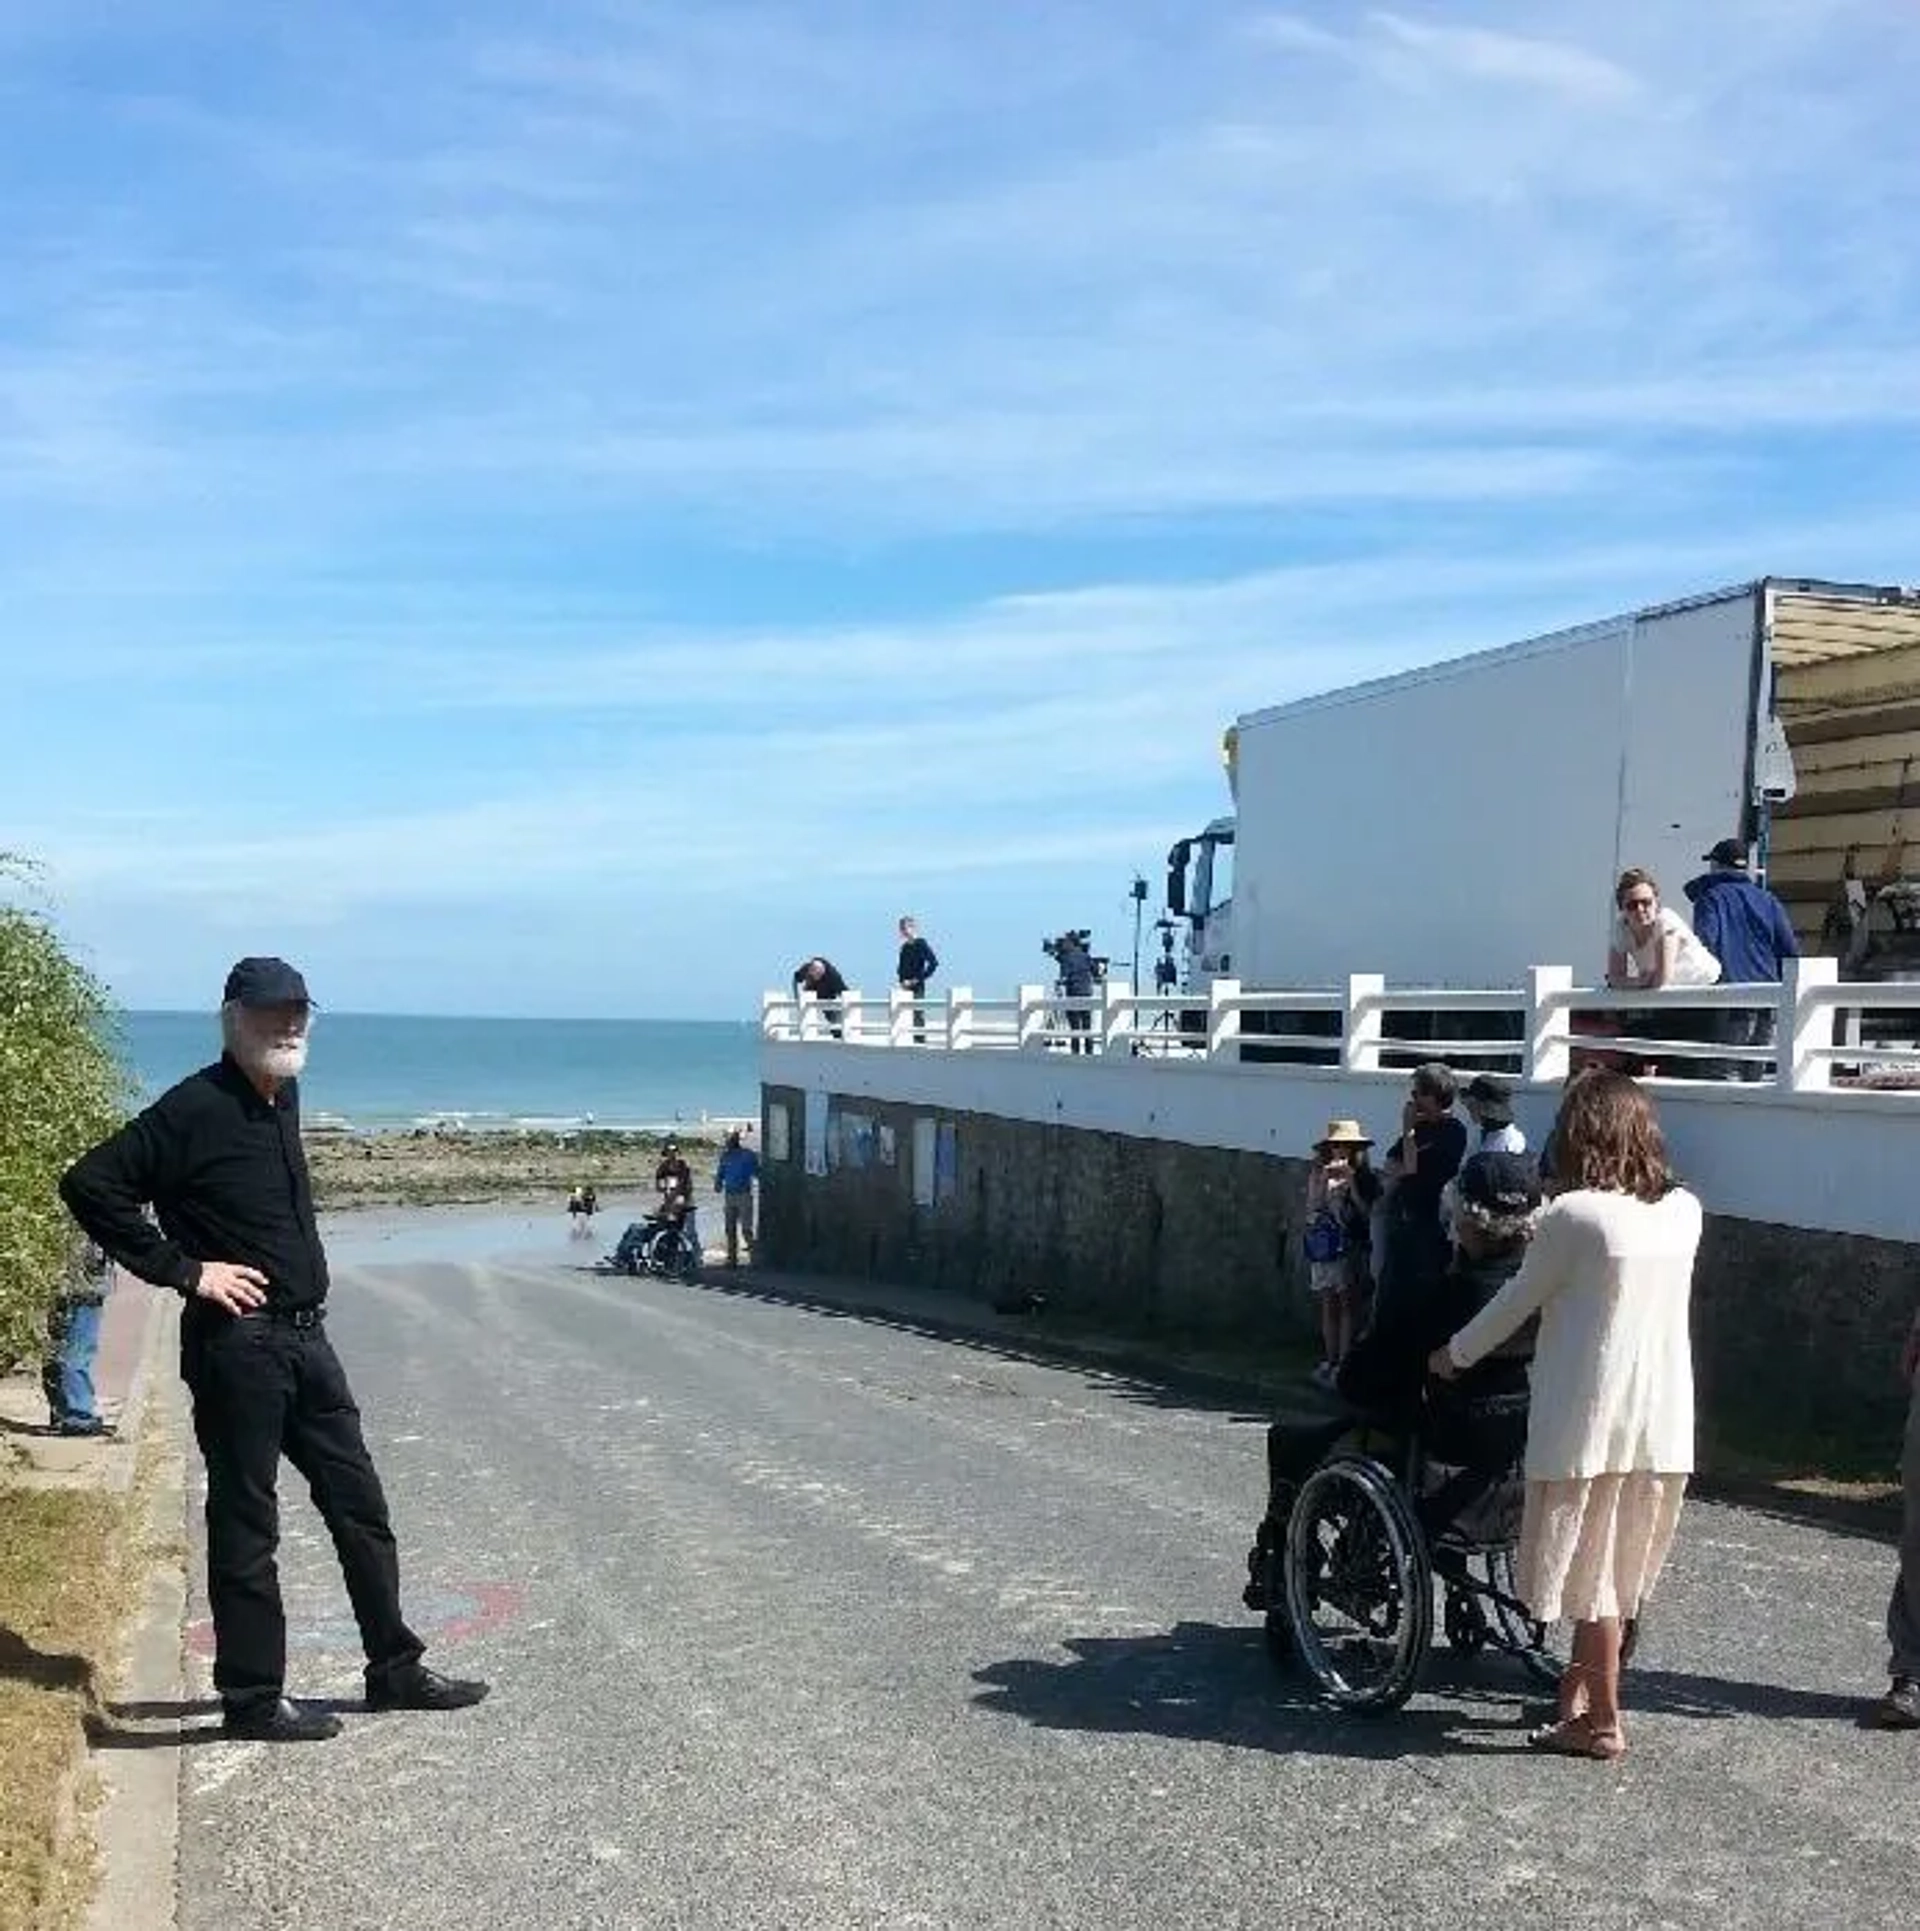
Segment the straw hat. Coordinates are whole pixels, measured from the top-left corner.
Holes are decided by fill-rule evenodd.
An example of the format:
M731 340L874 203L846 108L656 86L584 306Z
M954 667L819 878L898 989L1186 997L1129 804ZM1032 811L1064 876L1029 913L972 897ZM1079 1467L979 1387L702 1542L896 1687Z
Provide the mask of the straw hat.
M1315 1149L1333 1146L1348 1146L1371 1147L1374 1143L1372 1137L1367 1134L1356 1119L1337 1119L1330 1122L1324 1134L1315 1143Z

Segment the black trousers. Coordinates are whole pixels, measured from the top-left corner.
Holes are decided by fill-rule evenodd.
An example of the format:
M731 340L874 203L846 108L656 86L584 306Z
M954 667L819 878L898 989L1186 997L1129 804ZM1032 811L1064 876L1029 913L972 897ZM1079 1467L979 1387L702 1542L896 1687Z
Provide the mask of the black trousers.
M215 1637L214 1687L230 1707L281 1695L286 1670L286 1629L277 1569L279 1461L283 1455L302 1476L334 1543L370 1670L388 1671L416 1662L424 1650L401 1614L396 1546L383 1491L363 1439L359 1411L323 1326L299 1327L265 1314L239 1318L191 1304L182 1329L182 1373L191 1394L195 1435L205 1464L208 1586Z

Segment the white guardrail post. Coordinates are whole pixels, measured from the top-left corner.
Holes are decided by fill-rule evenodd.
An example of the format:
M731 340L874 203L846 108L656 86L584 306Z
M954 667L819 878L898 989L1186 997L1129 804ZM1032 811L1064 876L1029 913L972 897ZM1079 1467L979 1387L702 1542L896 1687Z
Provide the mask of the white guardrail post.
M1130 1051L1134 1029L1133 988L1129 982L1110 980L1103 983L1102 994L1103 1004L1099 1019L1101 1030L1101 1049L1103 1053L1125 1055Z
M824 1034L824 1024L817 999L813 993L804 989L798 993L798 1019L797 1036L803 1042L818 1041Z
M1207 1055L1210 1060L1222 1060L1237 1063L1239 1059L1240 1011L1237 1002L1241 995L1241 983L1236 979L1216 978L1211 982L1209 1000Z
M1047 989L1039 984L1023 984L1018 989L1018 1010L1016 1024L1016 1044L1019 1051L1044 1051L1047 1041Z
M783 1040L795 1037L791 998L775 991L767 991L763 993L761 1027L762 1039Z
M1571 1063L1572 1012L1562 996L1574 990L1574 973L1569 966L1536 966L1529 969L1527 996L1527 1036L1523 1075L1528 1085L1563 1084L1569 1075Z
M947 1045L949 1050L960 1051L973 1046L974 995L972 987L953 986L949 991L949 1007L947 1017Z
M1371 1073L1379 1070L1383 1034L1385 978L1377 974L1353 974L1347 980L1342 1030L1341 1059L1343 1070L1350 1073Z
M842 1008L842 1037L848 1043L861 1043L864 1020L865 996L857 989L849 988L840 1001Z
M906 1048L913 1040L914 996L903 987L896 986L889 992L886 1043L891 1048Z
M1804 957L1788 961L1781 993L1776 1081L1780 1089L1797 1092L1823 1091L1830 1088L1833 1062L1824 1049L1832 1048L1837 1005L1830 997L1808 996L1827 992L1839 984L1839 961L1829 957Z

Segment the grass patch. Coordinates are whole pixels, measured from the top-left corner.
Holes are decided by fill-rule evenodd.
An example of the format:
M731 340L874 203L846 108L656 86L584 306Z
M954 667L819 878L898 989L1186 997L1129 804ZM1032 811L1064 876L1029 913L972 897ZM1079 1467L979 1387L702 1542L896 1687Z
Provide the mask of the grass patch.
M21 1931L45 1920L48 1903L58 1892L61 1820L68 1773L84 1734L83 1727L113 1669L124 1600L128 1506L125 1499L89 1491L0 1487L0 1765L0 1931Z

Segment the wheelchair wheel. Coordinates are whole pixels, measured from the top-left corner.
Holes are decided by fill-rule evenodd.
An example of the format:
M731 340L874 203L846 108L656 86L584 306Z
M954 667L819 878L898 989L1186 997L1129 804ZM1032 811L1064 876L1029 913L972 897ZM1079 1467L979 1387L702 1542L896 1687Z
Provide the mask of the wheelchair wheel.
M1570 1659L1572 1627L1564 1622L1541 1624L1517 1605L1517 1578L1513 1549L1503 1546L1476 1551L1467 1558L1469 1571L1478 1570L1488 1593L1482 1598L1494 1645L1519 1659L1525 1669L1539 1682L1557 1687Z
M1433 1636L1433 1576L1424 1538L1397 1483L1382 1465L1362 1455L1338 1455L1319 1466L1304 1481L1288 1522L1285 1568L1286 1610L1297 1653L1323 1695L1340 1707L1364 1714L1384 1713L1402 1705L1417 1685Z

